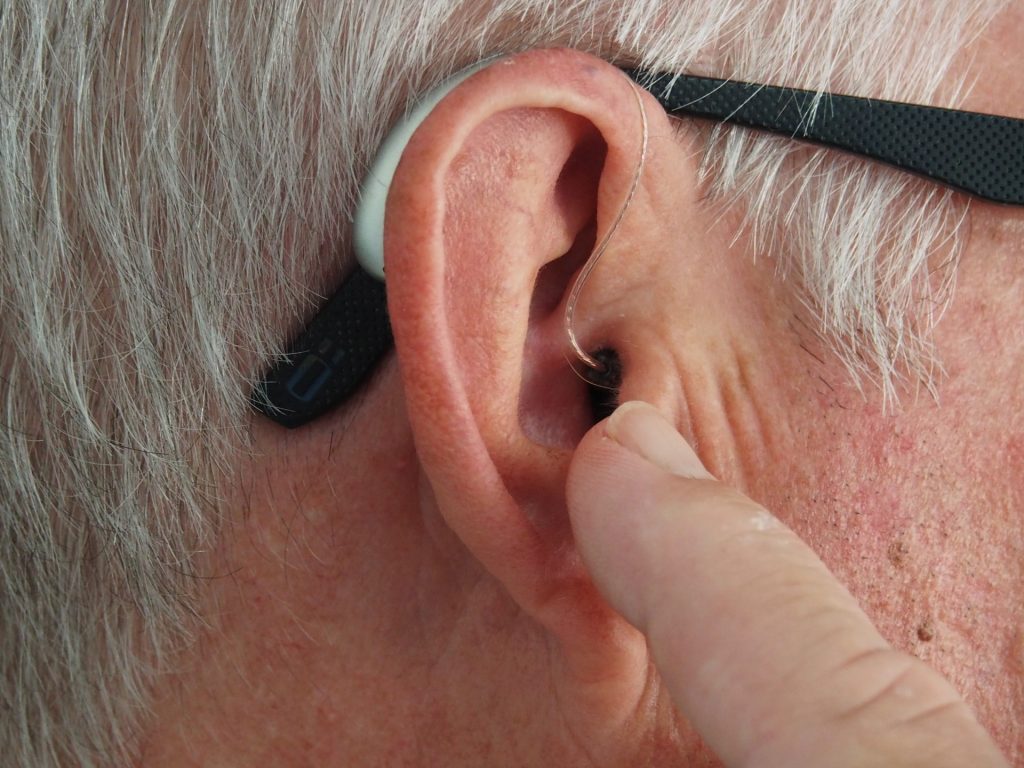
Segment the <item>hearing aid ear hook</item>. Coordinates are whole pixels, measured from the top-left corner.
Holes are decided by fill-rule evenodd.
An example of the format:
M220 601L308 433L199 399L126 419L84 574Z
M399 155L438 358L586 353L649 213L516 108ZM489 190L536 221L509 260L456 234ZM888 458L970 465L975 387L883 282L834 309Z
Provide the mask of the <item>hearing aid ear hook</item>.
M500 55L483 60L457 73L430 91L417 103L408 116L397 124L383 142L373 163L364 180L353 222L353 241L357 260L365 271L380 281L385 279L383 236L385 209L389 189L402 154L415 131L443 98L467 78L495 62ZM649 134L647 115L638 87L624 76L633 91L640 113L642 128L642 141L639 159L629 191L615 219L589 258L575 281L566 305L564 325L571 349L578 359L595 372L604 371L608 367L581 349L574 330L574 315L583 288L619 227L636 193L647 157Z

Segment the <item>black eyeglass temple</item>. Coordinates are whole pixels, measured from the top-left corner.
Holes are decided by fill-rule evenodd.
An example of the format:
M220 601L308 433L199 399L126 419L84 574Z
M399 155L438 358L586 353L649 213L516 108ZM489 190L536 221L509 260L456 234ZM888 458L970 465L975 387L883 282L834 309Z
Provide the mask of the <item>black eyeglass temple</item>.
M653 94L669 114L708 118L777 133L849 152L911 172L993 202L1018 205L1024 204L1024 120L985 114L833 94L707 78L629 70L625 73Z
M986 200L1024 206L1024 120L1007 117L795 89L640 70L624 70L630 78L651 92L669 114L710 119L772 132L857 154L928 178ZM349 398L363 383L392 346L384 286L358 267L255 387L251 397L253 408L286 427L299 427Z

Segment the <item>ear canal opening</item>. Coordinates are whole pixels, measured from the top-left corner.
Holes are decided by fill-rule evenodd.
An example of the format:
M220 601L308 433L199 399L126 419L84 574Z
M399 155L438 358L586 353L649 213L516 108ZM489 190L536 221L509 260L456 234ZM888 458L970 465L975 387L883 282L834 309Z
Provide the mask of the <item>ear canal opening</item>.
M594 423L601 421L611 415L619 405L619 396L622 382L623 368L621 358L613 348L603 347L592 353L592 357L602 365L601 369L584 368L582 377L587 381L590 407Z

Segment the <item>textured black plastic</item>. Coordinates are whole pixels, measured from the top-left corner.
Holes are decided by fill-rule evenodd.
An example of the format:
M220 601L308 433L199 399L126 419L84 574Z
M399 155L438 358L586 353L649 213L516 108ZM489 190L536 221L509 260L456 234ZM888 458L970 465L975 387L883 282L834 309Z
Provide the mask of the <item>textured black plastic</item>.
M343 401L357 390L392 346L393 341L386 305L385 286L358 267L290 347L288 353L275 364L252 393L251 402L256 409L278 423L291 428L301 426Z
M627 70L628 76L650 91L669 113L714 119L765 130L851 152L924 176L978 196L999 203L1024 204L1024 121L1007 117L802 90L674 74ZM821 98L816 110L812 110L814 99Z

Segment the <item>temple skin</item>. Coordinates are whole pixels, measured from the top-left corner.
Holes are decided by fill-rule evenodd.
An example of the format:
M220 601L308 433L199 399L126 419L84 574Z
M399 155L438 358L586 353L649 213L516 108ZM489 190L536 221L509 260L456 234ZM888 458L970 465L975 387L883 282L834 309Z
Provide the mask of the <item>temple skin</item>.
M595 214L609 216L629 181L637 143L636 105L628 85L579 53L527 53L461 86L418 131L397 173L386 226L389 299L397 346L356 406L291 433L254 416L255 458L241 460L234 484L223 489L228 523L207 570L232 577L210 580L205 599L207 629L155 691L156 709L142 740L141 765L715 765L717 760L671 706L638 633L611 610L590 583L573 546L563 495L573 448L588 426L583 387L565 363L561 312L575 261L559 261ZM932 664L960 691L1013 764L1024 759L1024 387L1024 212L975 202L953 302L936 330L935 345L946 370L935 398L905 393L900 408L886 413L876 392L860 393L806 325L795 287L778 279L768 258L755 259L735 213L708 210L700 199L689 132L674 130L648 97L652 153L636 201L606 259L630 267L597 270L580 307L579 335L610 342L624 358L622 400L643 399L668 414L713 474L763 504L806 540L858 600L887 640ZM963 108L1024 117L1020 35L1024 12L1018 5L962 55L962 66L979 79Z

